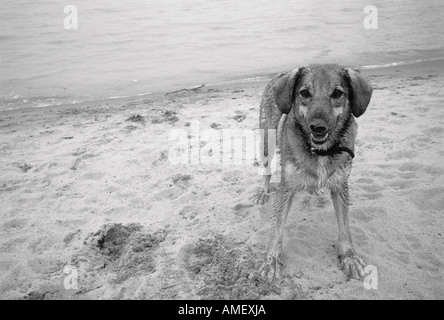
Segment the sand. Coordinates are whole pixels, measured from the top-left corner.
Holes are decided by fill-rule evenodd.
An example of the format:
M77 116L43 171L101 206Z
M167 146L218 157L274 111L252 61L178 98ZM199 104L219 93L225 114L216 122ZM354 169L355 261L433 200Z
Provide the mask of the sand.
M191 130L190 124L197 120L201 131L210 128L254 129L258 127L258 106L265 82L249 82L203 87L198 90L46 108L0 112L0 299L355 299L444 299L444 244L442 235L444 223L444 146L444 67L436 62L365 71L375 88L371 103L366 113L357 120L359 127L356 151L350 182L351 203L350 222L355 248L367 264L377 267L378 289L366 289L362 281L348 280L338 268L337 251L337 226L331 201L327 195L313 196L302 194L292 209L285 230L284 254L287 275L281 282L266 283L257 272L265 256L272 229L268 219L273 199L263 206L253 204L252 197L261 183L256 164L171 164L167 156L172 144L167 135L174 129ZM276 174L271 182L279 181Z

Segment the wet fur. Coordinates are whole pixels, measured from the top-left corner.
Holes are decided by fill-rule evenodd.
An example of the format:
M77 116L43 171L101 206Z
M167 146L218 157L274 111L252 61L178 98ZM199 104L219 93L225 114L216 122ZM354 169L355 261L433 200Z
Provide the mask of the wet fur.
M348 207L349 203L348 180L353 162L350 154L344 152L326 156L320 156L312 153L311 148L326 150L338 145L354 150L354 143L357 131L355 118L363 114L370 100L372 87L357 71L333 65L315 65L280 74L269 83L265 89L260 108L260 129L278 129L278 144L281 156L281 180L278 186L273 207L272 219L275 226L274 235L266 263L263 270L265 276L279 277L283 264L281 256L283 229L294 196L303 191L314 193L330 190L339 226L339 256L342 270L350 277L358 278L362 276L364 264L362 260L356 256L352 245L348 221ZM317 146L310 137L309 121L319 121L328 124L329 135L326 142ZM297 94L304 84L317 88L311 88L316 94L309 99L311 103ZM263 188L257 197L262 204L264 198L269 192L270 175L263 177ZM274 150L268 150L267 138L264 142L265 157L262 165L267 166ZM336 85L344 92L340 99L331 99L330 92Z

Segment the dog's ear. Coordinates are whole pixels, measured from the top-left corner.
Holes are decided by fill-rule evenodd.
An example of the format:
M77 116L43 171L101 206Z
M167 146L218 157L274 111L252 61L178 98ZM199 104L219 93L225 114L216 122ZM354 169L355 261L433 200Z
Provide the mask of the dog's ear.
M361 116L366 110L371 98L373 88L369 82L357 71L349 68L350 69L346 69L347 78L349 83L349 88L351 92L349 93L349 97L351 105L351 110L354 116L357 117Z
M283 113L287 114L290 112L292 103L294 98L294 89L295 85L300 69L296 68L282 75L272 84L272 88L274 93L275 101L279 110Z

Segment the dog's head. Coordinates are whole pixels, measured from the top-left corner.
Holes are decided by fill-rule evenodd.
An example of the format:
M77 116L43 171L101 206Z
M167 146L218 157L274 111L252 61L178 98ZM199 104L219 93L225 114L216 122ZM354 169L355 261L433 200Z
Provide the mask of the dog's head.
M340 136L352 116L358 117L364 113L370 101L372 90L370 83L358 72L354 70L334 65L314 65L308 67L298 68L281 76L273 85L276 103L281 112L288 113L293 110L297 122L312 147L318 149L325 150L333 146Z

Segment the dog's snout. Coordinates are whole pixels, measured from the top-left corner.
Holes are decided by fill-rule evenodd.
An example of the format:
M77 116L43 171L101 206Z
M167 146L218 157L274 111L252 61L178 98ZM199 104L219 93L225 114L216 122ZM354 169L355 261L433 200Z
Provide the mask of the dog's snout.
M320 120L316 120L311 123L309 127L310 127L311 132L315 134L322 134L326 133L327 129L327 125L322 121Z

